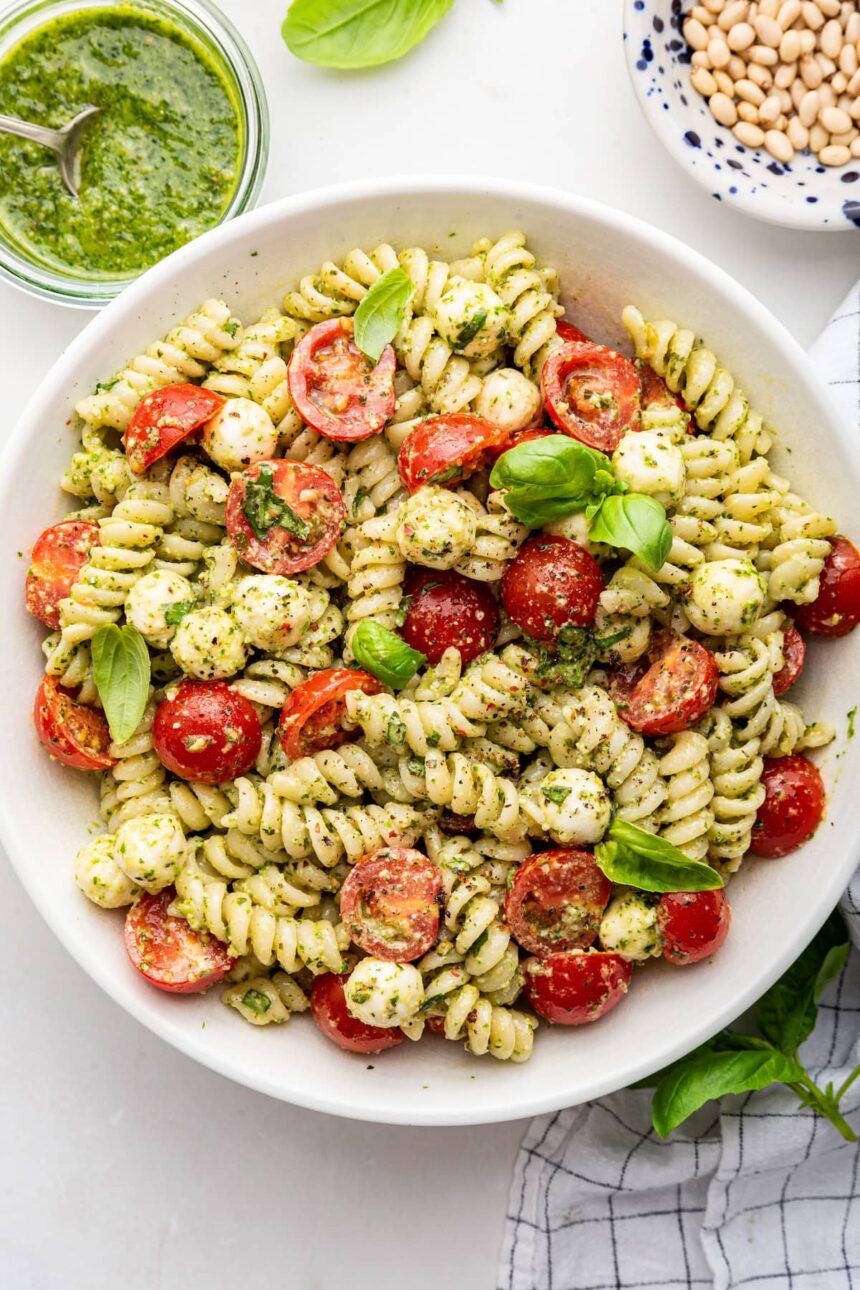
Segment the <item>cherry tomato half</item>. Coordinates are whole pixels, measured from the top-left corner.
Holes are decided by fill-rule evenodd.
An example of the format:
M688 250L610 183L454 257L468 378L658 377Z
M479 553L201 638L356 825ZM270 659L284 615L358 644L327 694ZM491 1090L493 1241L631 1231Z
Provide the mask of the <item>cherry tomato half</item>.
M340 491L332 477L323 469L300 462L275 460L256 463L234 477L229 490L226 508L226 527L232 542L245 562L267 573L286 575L307 569L321 561L336 544L346 525L346 513Z
M153 464L187 439L222 408L226 401L223 396L213 391L194 384L172 384L152 391L141 400L125 432L123 443L129 466L134 474L141 475Z
M366 694L379 694L383 688L380 682L370 674L357 669L333 668L316 672L292 691L282 710L279 725L279 735L282 746L288 757L293 760L327 749L333 749L358 735L359 731L349 731L343 728L346 692L357 689Z
M860 623L860 553L850 540L837 535L831 542L831 550L824 563L818 596L811 604L792 607L793 616L801 628L813 634L831 637L845 636Z
M66 766L85 771L98 771L107 769L115 764L116 759L110 753L111 737L106 719L100 710L77 702L52 676L45 676L37 692L33 714L37 735L52 757Z
M562 317L556 321L556 330L559 337L566 342L589 342L589 338L577 326Z
M723 889L691 893L666 893L661 896L657 910L657 920L663 943L663 957L675 965L688 965L709 957L718 950L728 936L731 920L731 908Z
M563 432L593 448L609 453L613 451L626 431L639 427L639 376L630 360L614 351L591 342L569 342L552 351L543 368L541 383L545 406L552 420Z
M90 549L99 541L99 528L97 524L76 520L68 520L55 524L44 530L33 546L30 566L26 577L25 600L28 611L53 630L60 626L59 601L68 596L81 569L88 559Z
M232 780L248 771L259 754L262 740L261 724L253 705L223 681L197 681L186 679L158 705L153 722L152 737L155 750L166 768L184 779L206 783L219 783Z
M452 647L459 650L464 665L493 647L499 628L499 611L494 597L485 584L473 581L456 572L422 569L407 579L408 608L400 632L409 645L423 653L431 664L437 663L446 649Z
M759 808L752 832L751 852L765 858L779 858L798 848L815 832L824 815L825 791L820 772L808 759L798 754L765 760L761 780L767 795Z
M507 438L496 450L494 454L494 460L498 459L502 454L522 443L554 435L556 431L544 425L529 425L522 429L510 432Z
M401 962L413 961L428 951L437 939L443 897L440 871L430 860L418 851L405 847L381 848L357 863L347 876L341 889L340 908L342 920L352 940L368 953L383 959Z
M536 535L528 538L507 568L501 583L502 602L507 613L528 636L541 641L553 641L565 625L588 626L593 622L604 581L598 562L582 546L564 536Z
M799 677L803 669L806 651L805 643L800 633L794 625L790 624L784 629L783 638L784 667L773 676L773 689L775 696L779 697L786 693Z
M542 958L527 959L524 965L527 999L535 1011L548 1022L565 1025L578 1025L594 1022L614 1008L627 992L632 974L632 966L616 953L591 950L575 950L554 953Z
M406 1038L399 1028L382 1028L369 1025L354 1018L348 1011L344 991L344 986L349 974L324 973L315 977L310 991L310 1005L314 1020L325 1037L345 1051L364 1054L375 1054L397 1045Z
M324 321L311 328L295 347L289 362L288 377L290 392L296 408L303 420L321 434L332 440L353 442L363 440L378 432L393 415L396 401L394 383L396 361L393 347L387 344L375 366L353 341L353 320L340 318Z
M572 848L561 848L534 855L521 864L515 874L512 886L505 896L505 916L514 937L527 950L539 956L560 951L588 948L596 938L602 916L611 896L611 884L598 867L590 853Z
M616 683L612 688L613 696L619 704L619 714L631 729L649 736L660 736L687 730L697 723L713 704L717 695L719 672L713 656L703 644L666 632L657 634L650 654L651 664L630 690L625 703L620 701L623 692Z
M501 447L510 436L507 430L479 416L472 414L452 414L429 417L419 422L404 442L398 455L398 468L401 480L410 493L425 485L433 484L444 486L458 484L495 459Z
M125 946L132 964L151 984L164 991L175 993L197 993L207 990L225 978L237 961L229 954L226 946L209 933L194 931L183 918L169 914L168 909L176 893L172 887L153 895L143 893L127 912L124 930Z

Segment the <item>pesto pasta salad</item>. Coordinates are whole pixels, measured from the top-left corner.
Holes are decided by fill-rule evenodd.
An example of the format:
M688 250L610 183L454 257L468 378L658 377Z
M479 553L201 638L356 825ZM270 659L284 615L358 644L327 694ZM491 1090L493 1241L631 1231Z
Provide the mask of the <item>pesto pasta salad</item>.
M591 340L562 315L557 277L514 230L452 263L384 245L324 264L255 321L243 322L212 298L77 403L78 448L61 483L79 507L38 536L26 580L26 606L49 630L33 720L53 759L99 778L102 830L78 852L73 871L82 893L105 910L123 909L129 962L156 988L181 993L220 987L222 1001L254 1026L309 1010L323 1034L346 1051L372 1053L429 1035L462 1042L471 1054L526 1061L539 1023L592 1024L625 997L636 968L654 957L685 967L715 953L730 930L727 884L747 855L781 858L811 836L824 814L823 780L807 754L833 737L785 695L803 669L806 635L841 636L860 622L860 554L770 466L770 432L718 358L682 325L623 310L632 358Z

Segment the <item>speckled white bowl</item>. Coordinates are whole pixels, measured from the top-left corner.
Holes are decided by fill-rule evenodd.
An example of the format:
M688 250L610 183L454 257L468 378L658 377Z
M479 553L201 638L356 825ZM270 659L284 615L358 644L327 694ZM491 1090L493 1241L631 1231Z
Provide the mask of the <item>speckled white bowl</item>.
M659 962L637 973L627 1000L599 1024L574 1030L541 1027L531 1061L519 1067L467 1056L461 1046L432 1037L370 1059L344 1054L325 1040L306 1016L280 1028L254 1029L210 996L169 996L150 987L130 966L122 944L122 914L101 912L73 885L72 858L98 816L93 779L50 762L32 730L31 707L41 673L40 626L23 609L23 553L43 527L69 508L56 483L76 443L70 419L75 401L208 296L223 295L242 318L251 319L325 258L339 259L354 245L421 243L452 257L464 254L475 237L524 227L537 254L560 270L565 305L588 332L608 344L623 344L620 309L634 300L648 317L675 317L706 338L793 450L779 464L815 502L851 523L860 489L856 429L840 422L805 355L779 322L724 272L676 240L624 214L561 192L492 180L454 178L369 181L296 196L253 212L205 235L143 275L84 329L40 385L6 448L0 473L0 622L0 666L4 704L0 735L0 837L21 880L52 929L80 965L125 1009L179 1050L240 1083L302 1106L368 1120L441 1125L505 1120L570 1105L615 1090L668 1063L729 1022L763 991L798 953L832 909L860 855L854 786L860 776L860 740L845 742L845 710L855 700L860 638L813 644L799 696L816 716L836 722L843 736L821 759L831 794L829 821L803 850L779 862L748 861L732 886L733 932L715 960L681 970ZM105 1034L103 1060L109 1060L110 1036Z
M767 151L747 148L738 143L731 130L717 123L704 100L690 85L690 52L681 32L682 14L690 7L686 0L624 0L624 38L628 70L642 110L659 139L678 163L718 201L724 201L761 220L794 228L840 232L860 229L860 159L838 169L821 166L813 154L798 154L789 166L776 162Z

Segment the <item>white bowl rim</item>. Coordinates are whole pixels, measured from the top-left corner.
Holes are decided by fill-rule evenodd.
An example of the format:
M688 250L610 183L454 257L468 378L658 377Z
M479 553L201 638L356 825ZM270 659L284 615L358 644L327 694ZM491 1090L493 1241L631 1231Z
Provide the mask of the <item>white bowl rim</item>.
M856 451L855 434L834 404L801 346L784 327L748 290L703 255L646 222L593 200L547 186L472 176L437 174L352 181L310 190L267 204L209 231L148 270L83 328L51 369L26 406L0 456L0 507L5 506L33 434L29 429L72 382L80 354L101 341L127 315L133 315L153 289L169 279L183 265L200 257L215 241L225 246L285 217L369 197L399 197L448 192L454 195L482 194L549 204L599 220L623 235L632 232L670 253L714 288L730 286L756 324L792 361L794 380L811 385L817 398L830 406L832 431L850 452ZM284 1101L316 1111L370 1122L432 1126L495 1123L558 1110L569 1104L555 1093L518 1102L511 1085L512 1107L488 1115L455 1107L380 1108L371 1115L318 1088L289 1087L244 1069L226 1053L207 1048L192 1029L150 1016L121 978L105 979L90 942L55 914L47 901L41 901L27 877L33 865L14 825L19 805L8 800L0 779L0 840L25 890L58 940L103 991L147 1028L187 1056L239 1084ZM645 1055L630 1064L625 1075L629 1085L683 1055L738 1017L780 976L819 928L838 902L853 869L860 860L860 834L841 865L835 864L806 903L803 913L766 971L678 1041L663 1048L658 1061ZM617 1080L609 1072L577 1090L576 1105L618 1090Z

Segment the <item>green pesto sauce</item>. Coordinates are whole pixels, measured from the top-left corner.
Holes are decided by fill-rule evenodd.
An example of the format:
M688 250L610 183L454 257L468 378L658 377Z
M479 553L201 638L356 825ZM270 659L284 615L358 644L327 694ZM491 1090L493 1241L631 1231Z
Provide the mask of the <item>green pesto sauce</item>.
M54 154L38 145L0 134L0 226L20 252L48 267L87 278L124 277L141 271L218 222L236 189L242 137L235 96L208 54L174 24L125 5L109 9L84 9L56 18L23 39L0 64L0 112L59 128L90 103L103 108L87 127L82 140L80 198L76 202L63 186Z

